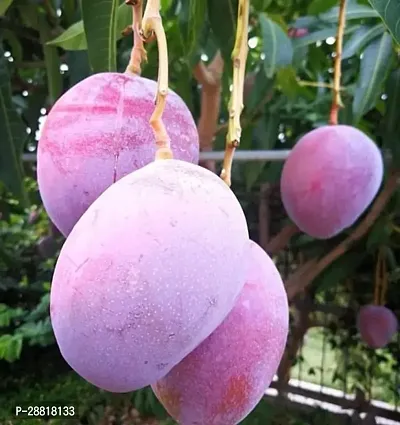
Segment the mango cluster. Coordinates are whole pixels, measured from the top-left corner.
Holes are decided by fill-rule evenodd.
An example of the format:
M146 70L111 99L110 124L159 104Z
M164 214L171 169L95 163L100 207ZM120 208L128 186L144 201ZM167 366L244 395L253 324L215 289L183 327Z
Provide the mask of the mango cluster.
M229 187L215 174L199 166L199 144L196 126L188 108L177 94L170 92L163 120L170 138L174 159L155 160L156 143L149 121L154 105L156 82L137 76L104 73L92 76L73 87L60 98L48 115L39 144L38 161L38 182L44 205L51 219L67 238L59 255L52 282L50 307L51 321L59 348L66 361L79 375L97 387L116 393L129 392L150 385L170 414L181 424L235 425L247 416L260 400L276 372L286 344L288 329L288 300L279 272L265 251L250 239L245 217L239 202Z

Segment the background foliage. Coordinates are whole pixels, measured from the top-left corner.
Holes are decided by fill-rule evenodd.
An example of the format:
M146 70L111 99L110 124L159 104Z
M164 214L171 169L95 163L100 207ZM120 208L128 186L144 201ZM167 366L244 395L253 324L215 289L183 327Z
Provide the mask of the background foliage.
M25 399L50 392L56 397L87 398L81 414L89 418L100 404L102 408L115 402L73 377L52 379L67 368L57 354L48 315L49 292L52 270L62 240L56 230L50 225L41 205L35 181L35 165L22 161L22 155L35 153L40 128L52 104L70 87L95 72L124 72L132 46L132 37L121 35L131 23L131 9L119 0L1 0L0 5L0 214L0 369L5 378L0 387L8 401L22 397L18 389L23 382L26 386ZM245 103L241 149L290 149L304 133L327 122L330 108L334 50L338 13L338 0L252 0ZM382 248L388 267L389 290L386 304L398 314L400 310L399 206L400 195L397 191L367 235L315 278L304 295L316 302L335 304L354 311L324 322L327 343L332 347L336 362L333 381L351 380L351 385L367 391L371 373L381 382L381 397L394 403L398 397L395 372L399 369L400 353L398 341L374 355L360 343L355 327L355 313L360 305L373 302L374 274L378 250ZM385 153L387 171L400 166L400 127L397 122L400 103L400 70L399 66L400 8L397 2L386 0L348 0L343 62L342 95L345 107L340 111L340 122L358 127L376 141ZM201 88L193 76L193 67L201 60L208 63L219 49L226 63L222 83L221 110L214 148L223 150L231 81L231 55L236 27L237 0L162 0L162 14L169 46L170 87L184 99L197 121L200 113ZM259 240L260 220L258 216L260 184L278 184L282 166L281 162L252 162L234 164L233 186L245 209L253 239ZM295 236L290 245L291 261L319 257L333 249L352 229L332 240L320 242L303 235ZM145 390L133 395L135 403L143 413L166 416ZM157 46L153 43L147 46L149 62L143 66L143 76L157 79ZM252 425L266 419L272 424L282 413L261 406L251 418ZM274 216L273 234L287 223L287 218L279 211ZM291 424L314 423L317 419L304 418L299 413L285 421ZM45 374L48 363L54 365ZM299 309L293 305L294 317Z

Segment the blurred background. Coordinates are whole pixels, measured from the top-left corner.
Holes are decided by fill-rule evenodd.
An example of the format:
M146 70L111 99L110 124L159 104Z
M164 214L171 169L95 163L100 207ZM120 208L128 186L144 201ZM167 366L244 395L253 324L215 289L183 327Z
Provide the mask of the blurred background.
M371 350L360 338L356 325L357 312L362 305L374 303L376 287L385 288L381 302L400 316L400 191L394 190L378 216L354 243L341 250L341 244L365 218L367 212L354 227L334 238L321 242L294 231L280 201L279 181L285 155L303 134L327 122L331 105L331 90L338 15L338 0L252 0L242 140L234 166L232 187L244 208L252 237L272 255L284 278L291 303L291 327L287 348L274 383L252 414L243 421L243 425L400 424L400 339L397 335L385 349ZM0 0L0 404L0 425L45 423L44 419L21 419L14 416L15 405L44 404L75 405L78 417L67 421L72 424L173 424L150 390L144 389L128 395L114 395L99 390L78 377L62 359L55 342L49 318L49 293L53 268L63 239L48 219L41 203L36 181L36 149L42 127L53 104L66 90L94 72L113 71L125 72L132 48L131 9L122 2L81 0L92 5L93 15L83 21L80 0ZM170 87L184 99L198 124L202 152L222 151L224 147L232 77L230 56L234 42L237 5L236 0L162 0L162 14L169 47ZM400 129L398 122L400 103L399 33L400 9L398 2L352 1L348 2L343 60L341 123L356 126L376 141L384 153L387 172L400 167ZM143 65L143 76L157 79L157 45L152 43L147 46L149 62ZM107 51L98 40L114 24L117 28L109 47L115 61L107 62ZM214 94L207 101L219 104L218 116L209 116L210 109L201 106L205 87ZM312 273L300 278L294 273L310 261L317 261ZM204 165L218 172L221 164L210 155ZM204 70L212 71L216 83L208 88ZM253 151L251 160L243 160L240 154ZM66 419L52 419L49 424L64 424ZM118 6L113 14L108 11L114 2Z

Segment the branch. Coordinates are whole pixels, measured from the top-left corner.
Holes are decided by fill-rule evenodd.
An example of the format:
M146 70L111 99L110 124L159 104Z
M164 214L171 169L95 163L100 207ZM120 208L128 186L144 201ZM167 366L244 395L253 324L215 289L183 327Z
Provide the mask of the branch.
M336 52L334 70L334 79L333 98L329 121L331 125L338 125L338 116L339 110L343 105L340 92L341 90L340 83L341 85L341 64L342 60L343 40L346 21L345 15L346 9L346 0L340 0L339 17L338 28L336 40Z
M197 82L202 85L202 89L211 91L217 87L220 86L224 63L223 59L219 50L217 52L210 64L207 67L201 59L195 66L193 70L193 75Z
M275 236L272 239L266 246L266 250L269 255L273 255L279 252L288 245L291 238L296 234L300 232L300 230L295 224L291 223L281 229L281 231Z
M200 144L200 151L211 151L217 128L220 111L221 97L221 81L224 65L222 57L219 51L218 51L211 63L207 66L201 61L195 66L193 73L196 80L202 85L201 90L201 108L200 117L197 125ZM215 161L205 161L199 164L215 173Z
M132 5L132 15L133 19L132 28L134 40L133 46L129 63L127 67L125 72L134 75L141 75L141 65L143 61L147 62L147 53L144 48L143 41L140 35L140 30L142 26L143 0L125 0L125 5Z
M248 32L249 10L249 0L239 0L238 9L238 16L235 45L232 53L233 65L233 87L229 107L229 124L226 142L225 154L221 176L227 185L231 186L231 170L235 149L240 145L241 129L240 119L243 108L243 97L245 73L248 51Z
M160 0L148 0L142 22L142 27L139 33L144 42L149 42L155 34L157 40L159 65L158 70L158 83L155 109L150 119L150 124L154 132L157 148L155 159L169 159L173 158L169 137L163 122L162 117L165 108L168 91L169 74L167 41L160 14Z
M291 300L300 292L307 288L317 276L336 260L347 252L354 244L367 234L386 206L399 184L400 175L400 171L395 171L389 176L383 189L376 199L369 212L362 221L346 239L339 244L331 251L319 260L313 259L308 262L295 271L293 275L289 277L285 284L289 300ZM299 269L303 268L309 263L308 270L304 269L302 273L298 273Z

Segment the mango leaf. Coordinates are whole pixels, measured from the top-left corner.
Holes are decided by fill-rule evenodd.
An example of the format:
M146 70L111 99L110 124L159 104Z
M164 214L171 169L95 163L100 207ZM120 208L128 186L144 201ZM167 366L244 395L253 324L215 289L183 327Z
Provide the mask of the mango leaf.
M253 137L253 149L264 150L268 150L274 147L278 137L280 119L279 114L274 113L270 113L261 118L254 130ZM244 177L247 190L249 191L257 181L265 167L266 161L257 161L255 162L249 162L244 165Z
M364 26L360 27L346 43L345 43L343 51L342 59L347 59L355 55L361 51L368 43L384 33L385 29L382 24L378 24L372 27Z
M331 8L337 4L337 0L313 0L309 5L307 10L307 14L312 15L318 15L327 11Z
M224 59L228 65L231 61L231 54L234 47L238 10L238 0L208 0L208 16L213 34Z
M366 256L366 252L351 252L341 257L333 263L325 270L315 279L315 283L319 291L330 288L343 282L344 280L352 275L360 265Z
M253 0L252 3L252 7L258 12L262 12L266 11L268 7L269 7L273 0Z
M334 27L324 29L315 31L306 35L302 37L297 38L292 41L293 48L296 49L313 44L319 41L324 41L328 38L332 37L336 37L337 33L337 29L338 28ZM345 31L345 35L350 34L357 30L358 26L346 26Z
M14 0L1 0L0 7L0 16L4 15L7 11L8 8L10 7Z
M43 47L47 78L50 105L53 105L61 94L63 89L63 79L60 70L61 63L57 48L55 47L46 45L46 42L51 38L51 29L44 14L39 16L39 27L40 37Z
M378 18L379 14L375 10L368 6L360 5L356 3L352 3L347 5L346 12L346 21L351 20L357 19L374 18ZM321 15L320 14L320 19L326 22L333 23L337 23L339 15L339 7L334 7L329 11Z
M307 88L300 85L297 76L296 71L293 67L289 66L281 69L277 73L276 78L277 86L288 99L292 100L299 96L309 96ZM310 97L313 98L313 96Z
M23 339L22 335L17 334L13 335L3 334L5 335L0 336L0 359L3 359L10 363L13 362L19 358L21 354Z
M250 92L248 96L245 100L246 112L247 115L250 116L259 110L260 108L265 102L268 97L272 97L272 92L274 83L274 79L268 79L265 74L264 70L261 67L254 76L254 81Z
M76 84L80 81L86 78L91 74L90 70L90 66L87 51L69 51L66 55L66 61L68 65L69 69L69 85L72 86Z
M260 14L260 21L263 43L263 52L265 56L264 61L264 67L267 78L272 78L276 71L281 68L291 65L293 57L293 48L291 40L278 24L268 18L266 14Z
M392 39L389 33L385 32L382 36L369 44L363 52L359 76L353 102L354 125L357 125L363 115L373 108L377 99L381 93L382 83L385 79L387 74L392 56Z
M5 29L2 31L3 37L3 39L6 40L9 45L11 49L12 55L16 62L22 62L23 60L23 50L21 41L16 34L12 31Z
M366 248L367 252L373 252L379 247L390 243L391 230L390 225L391 224L386 215L384 215L379 217L370 230L366 242Z
M56 38L46 44L57 46L69 51L74 51L87 50L87 41L83 21L81 20L72 25ZM125 3L119 6L117 10L116 39L118 41L123 37L122 32L127 26L131 25L132 19L132 14L131 7L127 7Z
M378 13L387 27L398 44L400 44L400 2L395 0L369 0L369 2Z
M384 119L384 147L390 149L393 156L393 160L396 165L400 166L400 129L399 122L400 88L400 69L397 69L392 72L387 80L385 92L387 93L386 111Z
M65 31L60 35L54 39L47 43L47 45L52 46L57 46L62 48L66 50L87 50L86 34L85 36L83 21L78 21L72 25Z
M24 187L23 176L24 178L21 160L24 143L27 137L24 124L15 110L12 101L12 95L7 65L2 48L0 48L0 132L1 136L0 145L0 178L6 186L21 202L24 206L28 204L28 198Z
M184 54L188 57L195 51L199 37L205 21L206 20L207 4L204 0L187 0L182 3L182 7L178 15L178 19L182 34L182 39L184 46Z
M92 69L94 73L110 71L108 72L116 71L116 37L117 9L119 4L119 0L102 0L101 2L94 0L84 0L82 3L82 13L85 31L88 47L89 58Z

